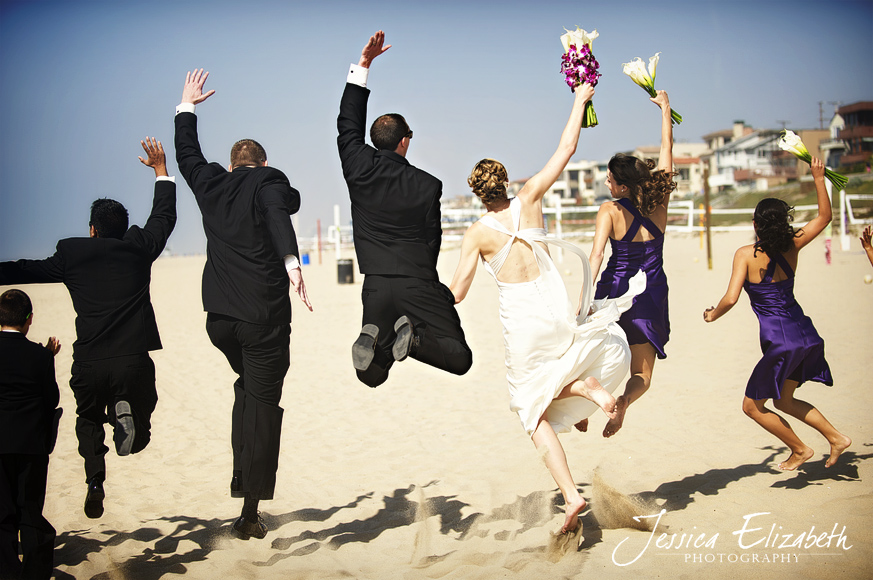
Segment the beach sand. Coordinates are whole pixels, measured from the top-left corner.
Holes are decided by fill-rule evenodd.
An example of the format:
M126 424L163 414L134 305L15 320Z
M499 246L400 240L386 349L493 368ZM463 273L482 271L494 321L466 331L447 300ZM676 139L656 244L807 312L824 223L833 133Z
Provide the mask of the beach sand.
M203 257L162 257L153 267L152 297L165 349L154 353L160 401L152 419L152 442L143 452L127 457L107 456L105 515L95 521L83 515L84 471L76 449L74 400L69 388L74 312L63 285L22 286L34 300L35 318L30 338L42 341L54 333L64 345L56 360L63 415L58 444L51 458L45 514L58 531L55 554L56 578L149 580L183 575L191 578L396 579L687 578L870 578L873 549L870 514L873 510L873 428L869 419L873 398L863 362L872 355L873 287L862 279L873 271L854 239L852 252L835 251L832 265L826 265L822 238L801 254L796 296L824 338L835 387L808 383L797 392L855 441L833 468L823 468L829 445L819 434L791 417L789 422L817 455L795 472L778 472L773 466L788 457L787 448L741 413L745 381L760 356L757 322L744 294L732 312L713 325L704 324L701 313L725 293L734 249L751 240L751 233L714 234L712 271L697 235L668 234L665 252L669 282L672 332L667 359L656 362L652 389L628 411L623 430L609 440L600 436L606 416L593 415L589 432L561 435L576 482L592 508L583 512L584 539L579 550L552 537L563 521L560 493L508 404L496 286L483 270L458 309L475 359L471 372L459 378L410 360L396 364L387 383L373 390L356 381L348 352L360 328L360 276L355 265L355 283L339 285L333 251L303 269L315 312L307 312L295 295L290 366L281 403L285 411L276 499L260 504L269 532L265 540L234 538L230 527L242 506L227 490L231 474L230 415L234 374L206 336L200 294ZM574 294L582 277L578 259L570 255L558 264ZM450 281L458 250L446 250L438 260L441 279ZM653 516L633 522L631 515Z

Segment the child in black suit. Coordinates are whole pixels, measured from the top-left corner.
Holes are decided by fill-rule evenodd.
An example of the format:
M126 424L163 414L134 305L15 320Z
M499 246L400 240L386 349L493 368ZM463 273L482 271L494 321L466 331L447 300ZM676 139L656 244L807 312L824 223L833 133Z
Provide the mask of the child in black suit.
M55 377L54 357L61 344L52 336L45 347L26 338L33 319L31 301L24 292L13 288L0 295L0 407L0 578L50 578L53 568L54 528L42 515L45 499L48 461L57 436L57 424L62 410L58 408L59 392ZM19 560L19 533L23 560Z

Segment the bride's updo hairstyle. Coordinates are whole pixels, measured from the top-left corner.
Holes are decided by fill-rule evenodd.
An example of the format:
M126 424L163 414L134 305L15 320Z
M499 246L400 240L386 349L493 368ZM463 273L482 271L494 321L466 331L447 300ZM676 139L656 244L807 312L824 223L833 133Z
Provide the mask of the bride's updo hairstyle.
M480 198L483 203L487 205L508 197L506 188L508 181L508 174L503 164L493 159L486 158L477 163L467 181L476 196Z
M755 256L759 250L771 257L775 254L783 254L793 247L793 238L797 235L792 225L794 208L790 206L783 200L774 198L764 198L756 206L753 218L756 232L758 239L755 243Z
M655 161L651 159L644 161L632 156L617 154L608 162L608 168L612 175L613 182L627 187L629 191L629 197L634 206L645 216L651 215L658 206L662 205L664 201L676 187L673 177L678 173L660 170L652 171L656 166Z

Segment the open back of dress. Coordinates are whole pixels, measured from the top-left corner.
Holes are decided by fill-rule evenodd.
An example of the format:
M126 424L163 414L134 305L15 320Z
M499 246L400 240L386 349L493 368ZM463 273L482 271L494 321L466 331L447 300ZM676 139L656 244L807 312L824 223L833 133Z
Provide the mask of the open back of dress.
M503 327L506 353L505 358L512 410L518 414L526 431L531 435L543 415L557 432L568 431L576 423L592 414L597 408L595 404L580 397L554 400L565 386L576 380L594 376L610 393L621 384L629 369L630 353L623 331L615 323L622 311L630 306L634 295L645 289L645 276L640 274L626 296L613 300L599 301L592 315L586 316L592 304L593 289L587 257L583 251L571 243L547 236L543 228L518 229L520 217L520 200L516 198L509 203L515 231L510 231L491 215L482 216L480 223L507 236L507 243L484 266L498 284L500 317ZM582 315L575 317L575 305L569 298L561 276L550 256L537 242L556 245L578 256L582 260L583 280ZM534 254L540 275L533 281L515 283L502 282L497 278L516 239L523 240Z

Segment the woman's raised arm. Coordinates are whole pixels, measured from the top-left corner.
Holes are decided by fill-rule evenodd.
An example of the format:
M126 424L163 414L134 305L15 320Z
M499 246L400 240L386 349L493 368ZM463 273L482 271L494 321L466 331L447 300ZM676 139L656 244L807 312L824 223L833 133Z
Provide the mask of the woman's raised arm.
M584 116L585 105L594 96L594 89L590 84L586 83L575 89L575 98L569 119L564 129L557 149L541 171L529 179L518 195L525 203L534 203L540 201L547 191L555 182L564 170L571 157L575 153Z

